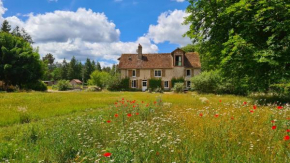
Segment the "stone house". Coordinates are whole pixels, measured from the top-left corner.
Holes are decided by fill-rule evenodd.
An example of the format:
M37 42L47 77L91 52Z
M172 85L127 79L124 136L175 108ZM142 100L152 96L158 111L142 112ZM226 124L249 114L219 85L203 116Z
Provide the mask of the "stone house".
M149 84L149 79L154 78L161 78L162 83L162 87L164 90L168 90L172 88L171 82L172 78L184 78L186 88L190 88L190 78L197 75L201 72L201 66L200 61L199 54L195 52L186 52L178 48L170 53L145 54L142 53L142 46L139 44L137 51L137 54L122 54L119 60L119 68L121 72L121 79L130 77L130 88L142 89L143 92L148 88Z
M78 79L73 79L70 81L70 85L71 84L73 89L80 89L82 85L82 81L81 81Z

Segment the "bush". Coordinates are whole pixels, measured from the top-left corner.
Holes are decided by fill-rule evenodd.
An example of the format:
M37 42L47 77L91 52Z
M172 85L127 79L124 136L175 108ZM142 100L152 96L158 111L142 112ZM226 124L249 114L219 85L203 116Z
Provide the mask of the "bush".
M171 89L176 93L182 93L184 90L184 83L175 83L174 87Z
M157 89L158 87L161 88L161 79L160 78L158 79L149 79L149 88L151 88L153 90Z
M88 92L99 92L103 90L99 87L90 87L85 90Z
M23 85L23 89L27 90L42 91L47 91L47 85L41 81L38 81L34 83L30 83Z
M159 93L163 93L163 91L161 87L157 87L154 91L154 92Z
M287 84L276 84L270 85L270 92L271 92L279 96L284 97L289 97L290 95L290 83L285 83Z
M194 77L191 79L192 83L192 88L200 93L218 93L222 92L223 88L221 85L221 78L218 71L207 71L203 72L199 75Z
M129 78L125 78L120 80L120 77L119 77L117 78L116 78L114 82L113 82L109 85L108 90L113 91L125 91L129 90L129 83L130 79Z
M176 86L175 85L175 83L184 83L185 82L184 78L180 77L182 78L172 78L171 83L172 83L172 87Z
M69 81L67 80L59 80L57 84L57 87L58 91L63 91L67 90L71 88L71 85Z

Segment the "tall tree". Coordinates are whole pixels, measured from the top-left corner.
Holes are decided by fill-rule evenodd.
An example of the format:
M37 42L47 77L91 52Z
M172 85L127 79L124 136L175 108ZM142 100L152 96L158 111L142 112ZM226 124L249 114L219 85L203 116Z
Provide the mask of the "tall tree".
M69 80L76 79L80 79L81 81L82 77L82 64L76 60L74 56L73 57L70 62L68 66L68 78Z
M61 79L66 80L68 79L68 66L69 66L67 62L66 63L66 59L64 59L61 65L61 68L60 73Z
M5 32L9 33L11 30L11 26L7 20L4 20L1 27L1 32Z
M18 37L22 37L22 36L19 26L16 26L13 30L11 34Z
M22 39L18 37L14 36L9 33L5 32L1 32L0 35L0 80L4 81L6 85L17 85L21 88L23 86L31 86L35 83L39 82L43 74L43 66L38 53L36 49L35 51L30 44Z
M220 69L226 81L229 81L233 86L233 92L239 93L249 91L266 91L270 84L276 83L283 79L290 79L290 50L289 46L290 30L290 25L289 21L290 13L290 1L272 0L229 0L225 1L207 0L189 0L190 4L187 8L187 12L190 14L185 20L185 24L190 24L190 30L185 34L192 39L194 43L198 43L203 69L207 70Z
M34 43L31 36L28 34L24 28L22 28L21 31L22 38L31 44L33 44Z
M101 71L102 71L102 70L101 66L99 62L97 62L96 66L96 70Z
M47 53L49 54L45 54L47 55L41 59L44 61L47 61L49 65L52 65L53 64L55 59L51 53Z
M87 81L90 77L91 74L94 70L94 66L91 62L90 59L87 58L86 62L84 66L84 82L88 82Z

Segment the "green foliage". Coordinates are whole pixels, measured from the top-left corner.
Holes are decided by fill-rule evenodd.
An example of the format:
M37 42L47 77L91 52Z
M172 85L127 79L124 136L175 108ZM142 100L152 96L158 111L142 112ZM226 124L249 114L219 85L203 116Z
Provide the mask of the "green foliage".
M194 76L191 80L192 85L193 89L199 92L200 93L218 93L220 90L220 86L222 82L222 78L220 76L218 71L205 71L203 72L197 76Z
M182 93L184 90L184 82L179 82L175 83L173 88L171 89L176 93Z
M163 93L163 89L161 87L157 87L154 91L154 92L159 93Z
M194 44L199 46L197 49L200 54L201 61L203 70L209 71L212 70L220 70L223 80L228 82L232 86L231 93L240 94L246 94L249 92L264 92L268 91L270 85L277 83L283 78L290 79L290 59L289 55L290 51L289 47L290 27L289 19L290 15L290 2L275 0L271 1L263 0L258 1L248 0L213 1L201 0L189 0L190 5L188 6L187 11L190 15L185 19L184 23L190 25L190 29L185 35L192 39Z
M116 79L115 82L108 87L108 90L113 91L126 91L130 90L129 86L130 78L127 78L129 77L120 80L120 78L119 76L117 81Z
M38 81L42 77L43 73L43 66L38 53L36 49L35 51L28 42L19 37L17 37L5 32L1 32L0 35L0 80L4 81L8 85L17 85L21 88L22 85L26 85L29 83L34 83Z
M161 81L162 83L161 78L157 78L159 79L151 78L153 79L149 79L149 88L152 90L154 90L158 88L161 88Z
M172 83L172 87L174 87L176 83L184 83L185 82L184 78L180 77L181 78L172 78L171 83Z
M81 81L82 77L82 66L81 62L79 62L75 59L74 55L73 57L68 65L67 72L68 73L67 76L69 80L76 79L80 79Z
M57 87L58 91L65 91L71 88L71 85L69 80L59 80L57 84Z
M91 73L92 75L92 71L93 73L95 69L94 65L88 57L84 66L84 80L85 84L90 78Z
M183 51L188 52L195 52L196 50L196 45L189 44L181 48Z
M44 61L47 61L48 64L51 65L53 64L55 59L51 53L47 53L49 54L45 54L47 55L41 59Z
M111 75L107 72L103 72L103 71L101 72L97 70L95 70L90 76L90 78L88 82L91 85L95 85L103 89L107 87L108 87L108 86L111 81Z
M69 65L66 60L67 59L64 59L61 66L61 70L60 73L61 79L66 80L68 79L68 69Z
M7 20L4 20L1 27L1 32L5 32L9 33L11 29L11 26Z
M270 86L270 88L271 92L272 92L279 96L284 97L290 97L290 83L285 83L287 84L274 84Z
M41 81L36 81L36 82L24 84L22 87L24 89L28 90L43 91L47 91L47 85Z

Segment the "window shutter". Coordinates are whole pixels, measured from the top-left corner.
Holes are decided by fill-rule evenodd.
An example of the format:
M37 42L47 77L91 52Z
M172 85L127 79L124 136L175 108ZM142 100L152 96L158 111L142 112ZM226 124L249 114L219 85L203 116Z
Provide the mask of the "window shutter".
M140 69L137 69L136 72L137 73L136 76L139 77L140 77Z
M131 88L131 86L132 80L129 80L129 88Z
M165 77L165 69L162 69L162 77Z
M164 82L166 81L161 81L161 88L164 89Z
M172 85L171 81L168 81L169 85L169 89L173 88L172 87Z
M139 84L138 82L139 88L140 89L142 89L142 79L139 79Z
M154 70L152 68L150 74L151 74L151 78L154 78Z
M149 79L147 79L147 88L149 88Z
M132 74L132 70L128 70L129 77L132 77L133 73Z

